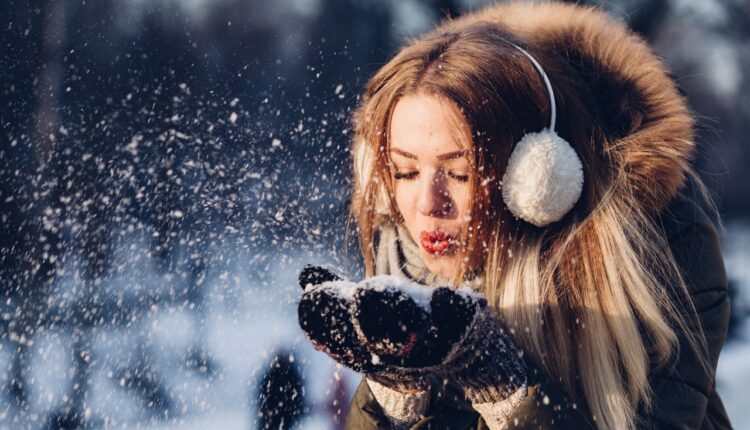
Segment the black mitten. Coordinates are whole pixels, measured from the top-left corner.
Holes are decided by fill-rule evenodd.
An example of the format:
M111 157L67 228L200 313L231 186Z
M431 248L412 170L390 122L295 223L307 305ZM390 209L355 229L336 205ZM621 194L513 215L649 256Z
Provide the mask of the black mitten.
M397 390L408 391L425 389L428 384L426 375L419 372L407 375L393 373L393 367L381 362L379 355L373 351L387 351L397 354L403 344L409 342L409 335L403 331L402 327L427 323L427 313L413 302L410 297L397 293L377 298L385 301L381 303L369 302L361 292L367 288L365 282L357 284L343 280L329 270L319 267L307 266L300 275L300 283L305 289L298 307L299 324L305 334L317 349L326 353L339 363ZM355 311L355 295L359 295L361 300L367 304L368 314L373 315L380 309L393 315L392 308L399 309L399 321L372 319L371 332L385 330L386 335L381 335L378 339L386 339L391 344L377 344L378 340L367 341L359 334L353 323L352 315ZM400 309L399 302L405 306Z
M436 325L441 326L446 330L464 325L468 314L460 315L460 309L470 310L466 302L478 301L471 321L461 337L457 338L444 362L446 375L451 377L461 386L472 403L499 402L522 389L525 394L527 380L526 369L520 355L497 314L488 307L485 298L458 294L454 289L442 287L434 291L432 303L432 314Z

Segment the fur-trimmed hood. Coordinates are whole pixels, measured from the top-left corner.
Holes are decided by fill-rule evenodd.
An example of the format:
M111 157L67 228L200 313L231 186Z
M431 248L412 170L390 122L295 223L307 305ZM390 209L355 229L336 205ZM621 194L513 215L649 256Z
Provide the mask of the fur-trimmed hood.
M645 41L611 16L595 8L559 3L512 2L493 6L443 23L434 32L455 31L479 21L499 24L507 31L543 51L546 59L566 61L590 87L607 122L601 126L608 131L608 142L601 142L601 152L614 163L618 175L614 191L626 189L641 201L646 211L659 211L674 198L683 185L694 151L694 121L685 99L679 92L663 63L647 45Z

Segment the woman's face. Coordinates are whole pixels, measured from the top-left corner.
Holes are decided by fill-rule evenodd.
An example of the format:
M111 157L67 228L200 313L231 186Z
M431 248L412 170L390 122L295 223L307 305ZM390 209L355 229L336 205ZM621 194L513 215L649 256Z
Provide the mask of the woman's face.
M391 162L391 175L397 207L412 238L420 246L420 254L430 271L443 277L452 277L461 264L463 240L461 233L470 219L470 167L471 133L458 107L451 101L443 97L420 94L403 96L397 103L391 117L389 154Z

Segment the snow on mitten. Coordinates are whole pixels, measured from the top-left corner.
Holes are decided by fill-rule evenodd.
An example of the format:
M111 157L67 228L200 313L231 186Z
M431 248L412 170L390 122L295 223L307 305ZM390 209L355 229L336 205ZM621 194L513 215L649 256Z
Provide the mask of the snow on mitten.
M317 285L331 281L343 280L343 278L335 273L331 270L322 266L308 265L303 268L298 277L299 283L303 290L310 284Z

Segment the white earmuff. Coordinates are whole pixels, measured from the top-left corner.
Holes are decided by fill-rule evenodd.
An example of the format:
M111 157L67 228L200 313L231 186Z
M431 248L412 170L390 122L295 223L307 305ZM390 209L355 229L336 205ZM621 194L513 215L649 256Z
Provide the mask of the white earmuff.
M531 61L545 82L549 95L551 107L550 127L537 132L525 134L515 147L509 159L502 181L502 193L504 202L513 215L535 226L542 227L562 219L573 207L580 197L584 179L581 161L572 146L555 132L556 108L554 93L548 77L537 60L521 47L511 43Z

